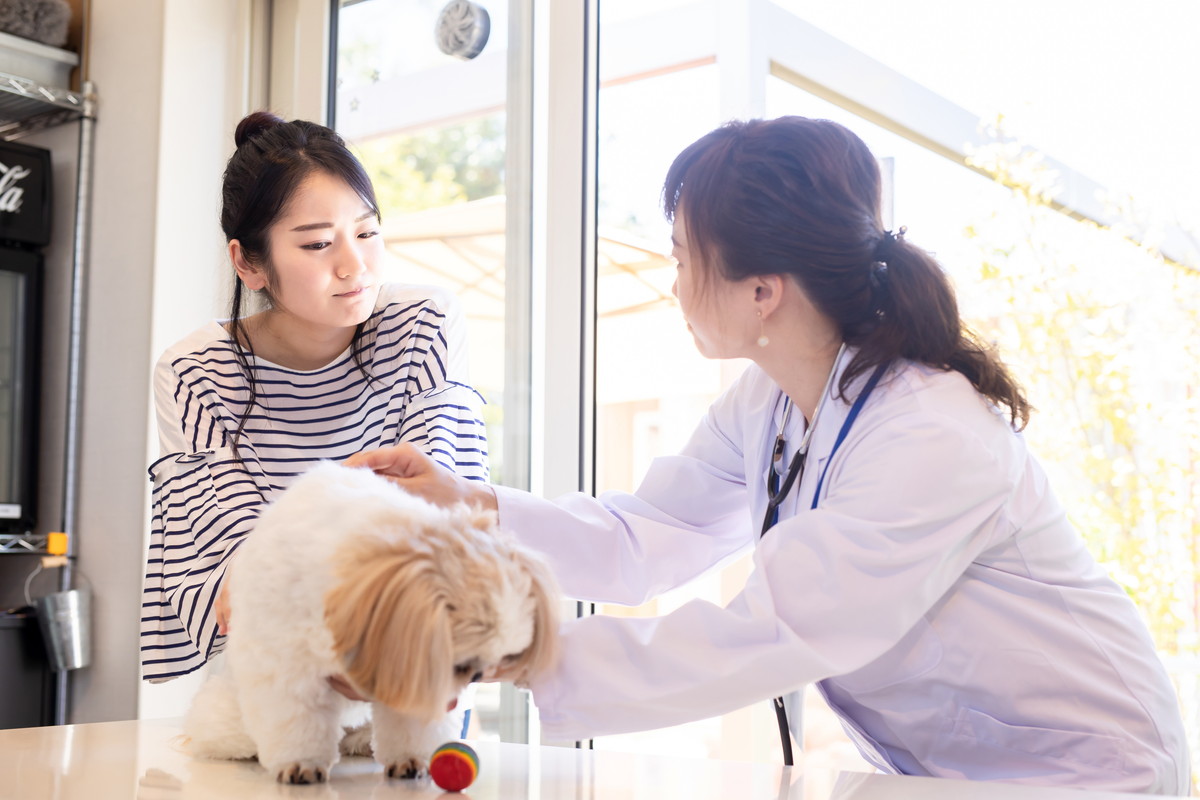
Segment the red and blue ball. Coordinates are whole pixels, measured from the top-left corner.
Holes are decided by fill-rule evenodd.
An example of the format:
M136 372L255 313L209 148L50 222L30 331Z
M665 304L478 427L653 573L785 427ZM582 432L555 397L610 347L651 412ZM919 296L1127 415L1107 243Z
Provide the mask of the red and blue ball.
M467 744L460 742L449 742L436 749L430 760L429 773L433 781L442 789L454 792L461 791L471 785L477 776L479 769L479 761L476 752Z

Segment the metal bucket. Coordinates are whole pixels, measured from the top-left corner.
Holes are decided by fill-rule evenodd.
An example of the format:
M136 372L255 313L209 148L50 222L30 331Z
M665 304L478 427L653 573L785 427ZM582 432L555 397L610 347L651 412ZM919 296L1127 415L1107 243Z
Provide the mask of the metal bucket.
M51 667L55 671L67 671L87 666L90 662L91 652L90 617L90 590L82 588L49 594L36 600L37 613Z

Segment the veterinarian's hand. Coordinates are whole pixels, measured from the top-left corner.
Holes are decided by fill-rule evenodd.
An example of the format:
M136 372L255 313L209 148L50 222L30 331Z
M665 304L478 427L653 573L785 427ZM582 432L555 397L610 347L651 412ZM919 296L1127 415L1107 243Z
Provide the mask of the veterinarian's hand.
M462 502L488 510L497 510L495 494L488 484L459 477L442 466L411 444L402 444L356 454L347 459L343 464L353 467L367 467L379 474L391 479L409 492L423 498L436 505L446 507Z
M490 683L491 682L510 682L522 687L528 677L523 670L514 665L501 663L485 670L480 682Z

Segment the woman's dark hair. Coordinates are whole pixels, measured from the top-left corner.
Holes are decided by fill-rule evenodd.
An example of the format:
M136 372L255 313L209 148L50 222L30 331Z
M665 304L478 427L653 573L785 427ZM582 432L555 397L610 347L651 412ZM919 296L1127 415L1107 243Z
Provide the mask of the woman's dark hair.
M990 347L981 342L961 321L953 286L933 256L882 227L881 215L881 180L877 162L865 144L849 130L833 121L793 117L731 122L698 139L675 159L664 183L663 206L669 220L682 211L686 219L689 244L698 264L732 281L767 274L791 275L820 310L834 321L847 344L858 349L838 383L843 397L853 379L876 366L901 357L964 375L984 398L1007 409L1012 426L1020 431L1028 422L1031 408L1016 380Z
M323 172L345 181L380 219L378 204L372 183L365 170L337 133L325 126L302 120L288 122L268 111L255 111L240 121L234 135L236 150L227 163L223 178L222 193L221 225L227 241L238 240L243 254L249 263L264 270L269 280L262 293L268 306L274 303L270 291L273 275L270 258L269 229L283 214L303 181L314 172ZM236 346L235 351L248 381L249 397L232 440L234 452L257 398L257 380L249 362L254 350L241 322L245 314L246 298L242 283L235 272L229 316L229 331ZM350 349L360 369L370 378L362 361L360 346L364 325L360 323L355 330Z

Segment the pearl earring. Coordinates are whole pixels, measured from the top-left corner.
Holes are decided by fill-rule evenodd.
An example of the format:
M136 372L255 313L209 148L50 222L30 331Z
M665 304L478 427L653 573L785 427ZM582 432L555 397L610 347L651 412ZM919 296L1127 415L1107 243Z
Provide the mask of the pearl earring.
M769 344L769 339L765 334L765 320L763 320L761 310L758 314L760 321L760 335L757 340L757 344L760 348L765 347Z

